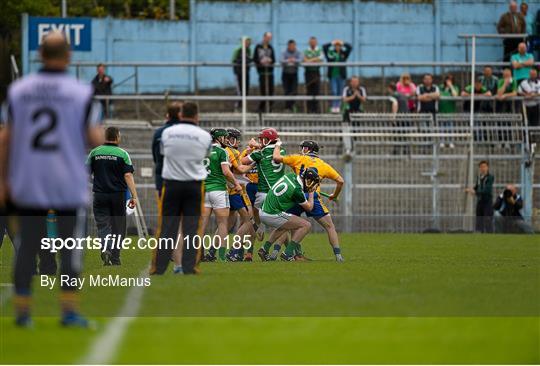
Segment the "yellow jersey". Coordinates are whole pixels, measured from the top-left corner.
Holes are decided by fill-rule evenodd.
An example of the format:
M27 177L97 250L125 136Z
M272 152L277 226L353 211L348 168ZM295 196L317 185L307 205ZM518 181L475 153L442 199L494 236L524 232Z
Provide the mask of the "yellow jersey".
M256 184L258 183L258 175L257 168L255 164L253 164L253 166L251 170L247 173L245 174L248 179L251 183ZM244 149L240 155L240 160L244 157L248 155L249 155L248 149Z
M296 174L300 175L303 170L310 168L316 168L321 179L325 179L337 180L341 175L331 166L323 160L318 157L313 155L308 155L295 154L283 156L283 163L291 167Z
M229 157L229 160L231 164L231 169L239 183L243 186L250 182L246 175L238 173L235 171L241 163L241 154L236 148L226 147L225 149ZM238 194L234 190L228 182L228 190L229 194Z

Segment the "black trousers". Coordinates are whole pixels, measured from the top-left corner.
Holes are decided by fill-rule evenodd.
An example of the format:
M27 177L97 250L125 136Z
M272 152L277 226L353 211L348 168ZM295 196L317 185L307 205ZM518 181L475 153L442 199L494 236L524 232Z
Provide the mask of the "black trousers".
M274 96L274 77L273 73L271 74L259 74L259 87L261 96ZM274 102L261 101L259 105L259 112L263 113L264 112L271 112L272 107Z
M20 295L29 295L31 291L31 280L35 272L37 256L41 249L41 240L47 237L47 218L48 210L40 209L16 208L16 219L18 222L18 240L20 240L20 246L16 256L14 275L15 294ZM58 238L83 238L85 235L85 217L80 211L74 210L55 210ZM68 276L70 280L78 277L82 269L82 262L83 250L78 248L70 249L64 248L59 251L60 255L60 274ZM68 281L60 284L63 290L73 291L77 288ZM54 253L48 252L48 259L54 261ZM43 256L40 254L40 260L43 261Z
M282 73L282 84L284 91L285 96L296 96L298 93L298 73ZM291 100L287 100L285 104L285 108L289 110L293 110L296 101Z
M200 259L200 249L195 247L203 241L194 238L198 235L203 235L200 231L201 227L201 211L204 199L203 190L203 182L197 181L182 181L164 180L164 190L162 199L161 220L161 227L158 233L158 238L172 239L173 243L177 243L180 225L182 229L183 240L178 244L183 246L182 265L184 274L195 274L197 271L197 266ZM151 274L163 274L166 270L170 261L174 247L170 245L165 245L162 240L163 245L161 245L154 251L152 262Z
M307 70L305 73L305 78L306 94L310 96L316 96L320 95L320 72L317 70ZM309 100L307 103L307 109L308 113L319 113L319 106L318 101L314 100Z
M236 83L236 87L237 95L241 97L243 95L242 84L242 73L235 73ZM249 84L250 86L249 69L246 73L246 96L249 95ZM239 108L241 107L241 101L236 102L236 107Z
M475 231L483 233L493 233L493 218L494 212L493 207L491 202L487 201L478 201L476 208L476 218Z
M104 244L105 237L109 234L125 237L126 233L126 213L125 192L102 193L98 192L94 192L93 208L94 216L96 223L98 234ZM116 247L105 248L111 253L111 262L118 265L120 256L120 248Z

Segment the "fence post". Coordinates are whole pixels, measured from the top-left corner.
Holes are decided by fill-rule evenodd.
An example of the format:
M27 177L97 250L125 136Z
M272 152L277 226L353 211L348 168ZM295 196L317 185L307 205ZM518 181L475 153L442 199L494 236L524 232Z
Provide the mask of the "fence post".
M134 70L135 82L135 94L138 95L139 93L139 89L138 70L138 66L135 66ZM136 101L136 113L137 119L140 119L140 106L138 98Z
M190 35L189 44L189 61L197 61L196 54L196 50L197 34L196 30L197 26L196 9L196 0L189 0L189 14L190 12L189 20L190 24L189 31ZM195 89L195 85L194 72L193 68L189 68L188 74L189 76L189 90L192 91Z
M533 195L534 167L534 159L530 155L526 144L522 143L522 159L520 173L521 177L521 194L523 201L523 206L522 215L525 221L532 225Z
M345 232L353 232L353 192L355 185L353 177L353 168L354 154L353 141L352 137L343 135L343 140L344 148L343 161L344 159L343 180L348 183L344 185L342 202L344 202ZM351 131L349 123L343 123L343 132L347 133Z

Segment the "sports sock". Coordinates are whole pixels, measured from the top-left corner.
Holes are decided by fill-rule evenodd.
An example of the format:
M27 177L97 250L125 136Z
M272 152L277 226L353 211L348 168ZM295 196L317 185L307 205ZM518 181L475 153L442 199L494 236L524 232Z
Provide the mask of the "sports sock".
M303 255L302 248L300 243L295 243L295 254L299 255Z
M225 260L226 250L226 248L224 247L220 247L218 250L219 259L224 260Z
M216 248L212 247L208 250L208 255L212 257L215 257L216 253Z
M335 255L341 254L341 250L340 247L333 247L333 251Z
M267 252L269 251L272 245L272 243L268 241L267 240L263 246L263 249Z
M62 311L63 314L67 314L76 313L78 308L78 304L79 298L78 293L75 291L68 291L62 290L60 293L60 304Z
M293 242L295 241L290 241L287 245L286 250L285 248L285 253L287 256L291 256L295 255L295 251L298 244L299 243Z
M17 316L28 316L30 312L31 296L29 295L16 295L14 298L15 311Z

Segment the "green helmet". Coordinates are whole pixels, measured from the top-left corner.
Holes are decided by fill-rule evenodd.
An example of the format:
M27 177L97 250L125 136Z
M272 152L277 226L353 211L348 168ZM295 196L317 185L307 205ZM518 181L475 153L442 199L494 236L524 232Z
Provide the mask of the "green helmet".
M212 130L211 128L210 134L212 138L212 139L216 140L220 137L226 137L228 136L228 132L226 129L222 128L213 128Z

